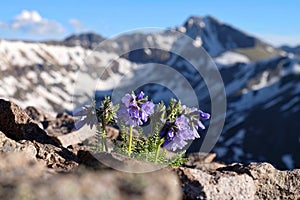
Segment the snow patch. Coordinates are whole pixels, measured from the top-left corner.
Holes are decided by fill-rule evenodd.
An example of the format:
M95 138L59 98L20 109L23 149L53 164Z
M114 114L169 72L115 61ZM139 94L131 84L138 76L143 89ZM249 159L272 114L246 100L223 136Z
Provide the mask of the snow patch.
M196 38L193 42L193 44L194 46L199 48L200 47L202 46L202 41L201 37L196 37Z
M240 54L235 52L227 51L214 59L215 61L216 62L223 65L230 65L238 63L248 63L250 62L249 58L244 55Z

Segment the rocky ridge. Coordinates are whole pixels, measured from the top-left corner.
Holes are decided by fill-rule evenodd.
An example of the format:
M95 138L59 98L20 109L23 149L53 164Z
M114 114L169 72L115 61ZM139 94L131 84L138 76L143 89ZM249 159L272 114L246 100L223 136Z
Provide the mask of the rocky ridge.
M189 155L189 160L184 166L176 168L168 168L144 174L131 174L118 171L104 165L92 156L83 144L79 142L63 147L60 143L59 136L76 134L71 127L73 118L65 114L61 114L56 117L52 116L32 107L23 110L17 105L7 100L0 100L0 110L2 114L0 120L0 199L7 199L117 199L168 199L172 200L181 199L300 199L300 169L285 171L278 170L268 163L253 163L246 165L235 163L227 165L213 161L216 154L193 153ZM132 162L132 160L117 160L120 158L112 157L121 163ZM9 122L3 113L8 113L12 116ZM45 121L49 122L46 126Z

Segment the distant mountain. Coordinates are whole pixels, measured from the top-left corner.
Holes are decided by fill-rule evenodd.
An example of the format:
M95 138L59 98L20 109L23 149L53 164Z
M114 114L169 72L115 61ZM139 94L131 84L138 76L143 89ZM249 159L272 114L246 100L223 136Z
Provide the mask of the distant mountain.
M168 49L178 37L178 34L174 30L184 33L194 39L213 57L221 57L223 53L231 52L245 57L250 61L256 61L284 54L284 52L279 49L248 34L243 32L232 26L221 22L211 16L202 17L192 16L186 20L183 25L174 28L158 34L154 33L137 33L125 34L113 40L117 45L107 42L105 49L109 51L117 52L125 49L123 48L133 49L137 46L147 46L151 43L164 41ZM132 51L122 56L134 62L146 62L150 61L157 62L164 62L170 55L166 52L160 50L146 49L137 49L136 51ZM103 36L91 33L85 33L87 34L73 35L67 38L63 42L64 45L71 46L80 45L85 48L94 49L96 45L104 40ZM169 37L169 41L165 39Z
M84 48L92 49L96 48L98 44L104 40L106 39L100 35L93 33L83 33L85 34L72 35L66 38L63 42L64 45L69 46L81 46Z
M210 16L202 18L201 17L193 16L186 21L183 26L177 28L177 30L185 33L194 39L201 39L203 46L206 50L211 56L217 56L226 51L241 48L252 48L257 44L257 39L242 32L228 25L222 23Z
M178 38L176 32L173 30L186 34L195 40L197 44L203 47L209 54L211 56L217 59L216 62L228 62L245 62L258 61L264 59L271 58L278 55L284 56L285 52L261 40L241 31L230 25L221 22L210 16L203 17L193 16L186 20L183 25L174 28L166 31L160 34L151 34L141 33L121 36L115 40L119 45L120 47L127 46L131 49L134 49L134 45L143 43L146 45L151 41L155 42L158 41L164 41L168 47ZM150 61L164 63L170 56L168 53L160 50L146 49L138 49L140 50L132 51L127 55L124 56L131 61L141 63ZM169 38L169 40L162 40L162 36L165 38Z
M176 89L188 101L190 97L186 95L186 88L179 81L178 77L164 78L170 74L154 74L153 70L162 64L170 66L185 77L197 94L201 94L199 102L204 110L210 111L211 104L208 91L201 76L196 76L195 68L181 57L169 51L177 48L180 49L182 45L178 31L194 38L193 48L189 50L191 55L203 47L212 57L219 69L224 82L227 96L227 111L224 129L214 150L221 161L230 162L268 161L281 168L287 168L300 167L299 153L300 149L300 126L298 122L300 115L300 68L299 61L288 55L287 50L276 48L229 25L220 22L212 17L198 17L192 16L184 24L175 28L161 32L149 33L128 33L112 40L106 40L101 36L93 33L76 35L71 36L63 41L32 42L0 40L0 96L12 99L22 106L32 105L55 112L73 109L72 98L75 81L82 81L83 89L90 87L97 91L98 98L102 98L113 90L116 83L120 83L125 88L130 83L146 80L150 77L161 79ZM167 89L154 84L148 84L143 89L147 94L156 100L163 99L167 100L171 94ZM192 144L190 151L198 149L201 139ZM145 48L159 43L164 49ZM203 65L202 60L197 58L193 64ZM78 77L77 71L85 72L86 77ZM92 51L99 43L104 41L101 47ZM127 52L119 58L119 52ZM95 84L96 79L100 84Z
M281 46L280 49L283 49L281 50L285 51L289 53L292 53L296 55L300 56L300 45L298 46L292 47L285 45L283 46Z
M192 38L197 40L201 40L202 45L205 50L212 56L218 56L223 53L228 51L232 51L243 54L253 61L259 60L272 57L279 54L281 52L272 46L244 32L243 32L232 26L221 22L211 16L201 17L196 16L192 16L185 22L183 26L180 26L176 29L185 33Z

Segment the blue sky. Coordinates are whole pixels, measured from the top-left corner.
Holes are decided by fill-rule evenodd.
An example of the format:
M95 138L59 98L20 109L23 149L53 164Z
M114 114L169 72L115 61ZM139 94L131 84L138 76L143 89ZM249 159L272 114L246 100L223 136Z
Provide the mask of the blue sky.
M232 25L252 35L255 35L275 45L286 43L292 45L300 44L300 0L243 0L192 0L188 1L178 0L151 1L135 0L109 1L93 0L76 1L66 0L10 0L1 2L0 23L0 38L11 39L43 40L48 39L62 39L70 34L90 31L95 32L107 37L113 36L125 31L143 27L174 27L183 23L189 16L193 15L204 16L209 14L215 17L221 21Z

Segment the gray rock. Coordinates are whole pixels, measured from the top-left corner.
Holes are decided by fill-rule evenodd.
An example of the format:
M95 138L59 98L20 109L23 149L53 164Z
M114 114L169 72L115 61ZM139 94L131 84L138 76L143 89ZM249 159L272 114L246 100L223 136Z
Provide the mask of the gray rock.
M300 169L298 169L287 171L282 171L278 170L268 163L252 163L247 166L240 164L234 164L219 168L216 170L211 169L209 170L185 168L182 167L175 169L180 177L184 194L184 199L247 199L251 200L264 199L300 199Z
M245 199L249 200L255 198L256 187L252 178L246 174L237 174L232 172L228 173L223 173L215 171L213 172L208 172L196 169L184 168L181 167L176 170L182 182L182 187L184 194L184 199L235 199L240 200Z

